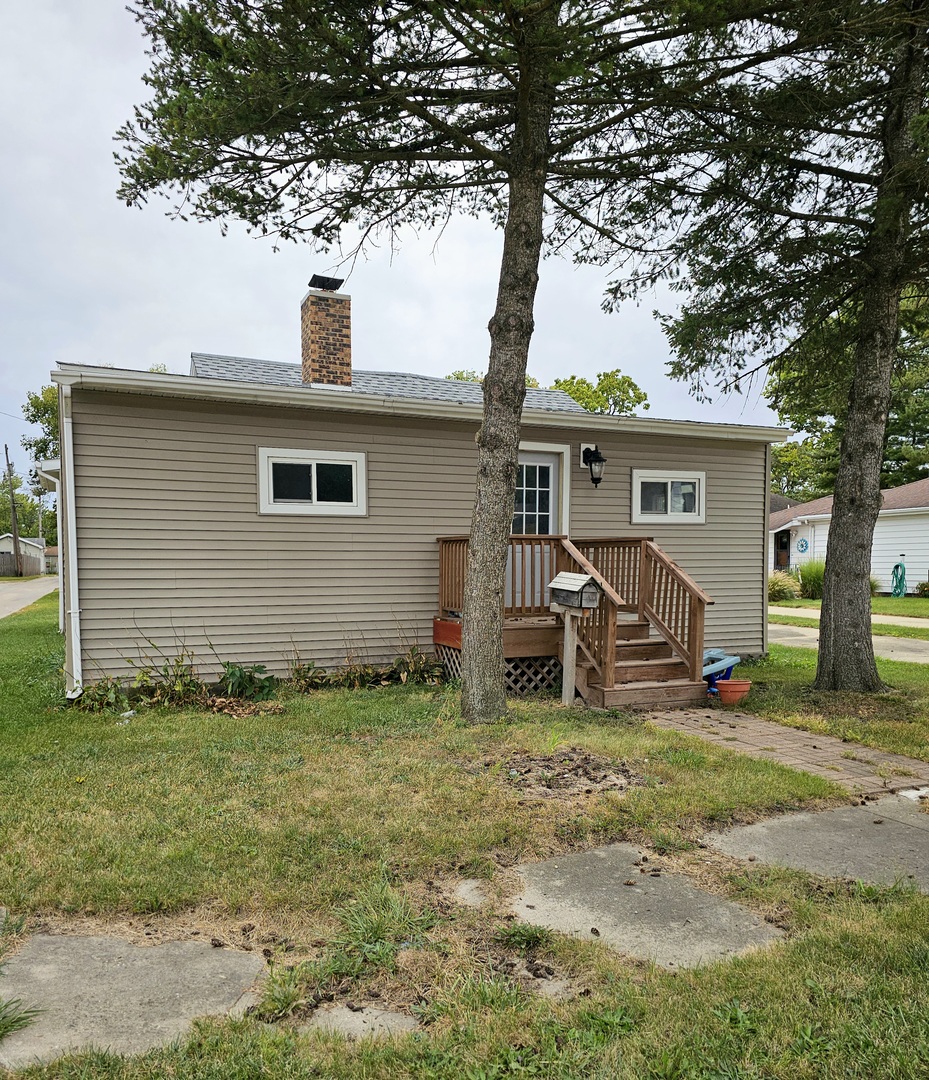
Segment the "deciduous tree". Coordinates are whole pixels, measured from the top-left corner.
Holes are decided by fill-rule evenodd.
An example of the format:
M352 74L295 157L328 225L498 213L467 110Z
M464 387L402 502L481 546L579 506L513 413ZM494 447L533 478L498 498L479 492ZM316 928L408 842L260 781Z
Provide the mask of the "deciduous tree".
M562 390L585 408L594 413L613 415L634 415L637 408L648 410L650 406L646 394L630 376L624 375L619 369L598 373L596 385L586 378L575 376L555 380L553 388Z
M27 392L27 401L22 407L23 415L29 423L39 425L42 434L22 437L21 443L35 463L39 463L46 459L54 459L60 457L59 415L58 392L54 385L46 385L38 392Z

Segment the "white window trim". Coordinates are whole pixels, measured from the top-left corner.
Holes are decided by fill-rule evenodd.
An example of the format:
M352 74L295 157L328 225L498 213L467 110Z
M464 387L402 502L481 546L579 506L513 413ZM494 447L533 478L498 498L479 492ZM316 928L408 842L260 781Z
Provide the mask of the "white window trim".
M367 516L367 504L366 454L317 449L280 448L258 447L258 491L259 513L277 515L325 516ZM350 464L353 468L353 488L355 499L353 503L274 502L272 496L272 464L276 462L311 464Z
M705 524L706 494L706 473L702 471L683 470L650 470L632 469L632 503L631 522L635 524ZM696 481L698 490L698 505L695 513L674 513L670 512L665 514L643 513L641 509L641 485L643 481L665 482L678 481Z

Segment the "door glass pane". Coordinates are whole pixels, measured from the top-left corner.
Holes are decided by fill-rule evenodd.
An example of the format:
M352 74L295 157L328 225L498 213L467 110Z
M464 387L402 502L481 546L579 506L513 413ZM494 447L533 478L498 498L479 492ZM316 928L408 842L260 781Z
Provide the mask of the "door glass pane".
M668 512L667 497L667 486L666 482L642 481L641 486L641 513L665 514Z
M514 535L534 535L550 533L553 514L556 504L556 497L552 490L556 470L554 466L547 464L529 464L524 462L518 466L514 504L514 516L511 530Z
M317 503L354 503L353 476L353 466L349 464L320 463L316 464L317 487Z
M272 499L276 502L292 501L311 502L313 498L311 464L280 462L272 462Z

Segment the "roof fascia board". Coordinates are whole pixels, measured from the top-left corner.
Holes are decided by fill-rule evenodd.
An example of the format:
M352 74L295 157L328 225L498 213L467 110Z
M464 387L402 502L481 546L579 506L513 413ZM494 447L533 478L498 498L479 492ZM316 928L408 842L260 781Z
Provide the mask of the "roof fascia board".
M831 520L832 514L819 514L815 515L804 515L782 525L768 529L772 532L778 532L810 523L814 523ZM922 515L929 513L929 506L922 507L896 508L879 511L878 517Z
M230 380L204 379L191 376L128 371L117 369L93 369L63 363L52 375L53 382L76 389L109 391L209 401L408 416L436 419L480 422L484 411L481 404L428 401L354 393L346 394L311 388L285 388ZM665 420L525 409L522 415L523 426L537 425L545 427L606 430L631 434L648 434L747 442L781 442L791 434L788 429L704 423L695 421Z

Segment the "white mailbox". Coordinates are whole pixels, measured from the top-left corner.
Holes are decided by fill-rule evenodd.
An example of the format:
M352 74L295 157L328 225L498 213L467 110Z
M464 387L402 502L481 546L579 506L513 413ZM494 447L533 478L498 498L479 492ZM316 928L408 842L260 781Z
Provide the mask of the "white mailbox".
M601 590L593 577L589 575L561 571L549 584L551 603L578 610L588 610L597 608L600 602Z

